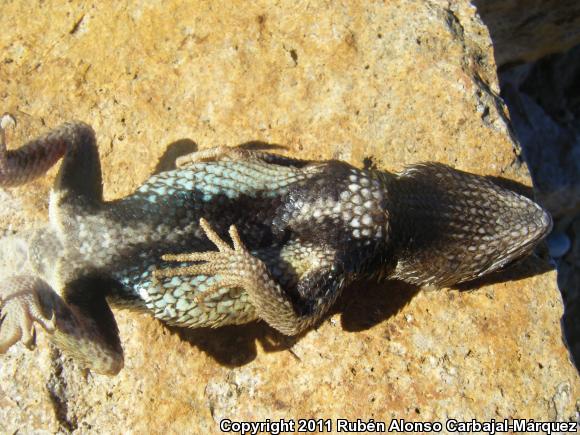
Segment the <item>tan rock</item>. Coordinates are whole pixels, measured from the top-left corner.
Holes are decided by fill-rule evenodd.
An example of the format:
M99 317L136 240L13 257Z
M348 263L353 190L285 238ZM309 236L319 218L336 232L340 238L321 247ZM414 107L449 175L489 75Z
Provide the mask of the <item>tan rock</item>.
M315 159L337 157L361 166L363 158L371 158L382 168L395 170L415 161L438 160L465 170L530 182L525 168L518 165L498 89L490 39L474 8L466 1L402 0L376 4L307 2L192 2L172 0L131 5L38 2L30 19L30 4L14 2L2 6L0 89L4 110L15 114L21 123L10 139L14 145L72 117L89 121L96 129L102 158L106 198L125 196L146 179L170 144L186 138L203 147L256 140L287 145L289 155ZM580 384L560 339L559 318L562 309L553 272L524 279L491 281L472 292L445 291L420 292L395 283L361 284L347 292L335 314L294 344L261 324L210 331L176 331L140 314L116 311L126 358L125 368L116 378L84 374L74 364L51 351L43 332L33 353L18 345L0 359L0 432L69 430L109 432L216 431L221 418L251 421L308 418L331 419L335 429L338 418L390 421L393 417L417 420L529 418L538 420L574 418ZM14 206L1 215L1 229L31 225L46 213L45 203L54 170L44 179L6 193Z
M531 62L550 54L563 52L580 43L580 5L577 0L471 0L476 6L484 24L488 27L494 47L496 61L498 65L514 63Z

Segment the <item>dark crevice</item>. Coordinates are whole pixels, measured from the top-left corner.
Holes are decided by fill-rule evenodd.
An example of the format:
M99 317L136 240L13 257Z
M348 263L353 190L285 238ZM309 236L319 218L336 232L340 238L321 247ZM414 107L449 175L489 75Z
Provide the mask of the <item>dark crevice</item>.
M548 244L555 259L558 271L558 284L564 305L562 320L562 334L572 360L580 370L580 289L578 285L580 279L580 45L564 53L547 56L535 62L501 69L499 73L501 93L510 113L511 124L516 139L521 146L521 153L529 168L538 200L554 215L554 231L548 238Z
M74 24L70 31L69 30L69 34L73 35L74 34L78 31L84 19L85 15L82 15Z
M66 396L67 386L62 373L63 371L61 355L59 350L55 347L51 345L51 362L52 372L46 384L46 388L57 420L59 423L61 430L67 433L71 433L79 427L75 417L71 418L68 411L68 400Z

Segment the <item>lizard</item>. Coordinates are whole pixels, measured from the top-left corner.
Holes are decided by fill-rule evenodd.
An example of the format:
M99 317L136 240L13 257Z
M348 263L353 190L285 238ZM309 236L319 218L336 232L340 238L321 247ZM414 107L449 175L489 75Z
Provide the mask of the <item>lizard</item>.
M0 253L9 259L8 273L0 281L0 354L20 340L29 347L34 347L36 327L41 326L60 349L94 372L113 375L123 368L123 351L111 306L146 311L169 325L194 328L246 323L259 319L286 335L298 335L317 323L349 283L362 277L398 279L417 286L449 286L483 276L531 252L553 227L550 215L538 204L483 177L437 163L415 164L398 173L356 167L338 160L310 161L235 147L214 147L177 158L176 169L153 175L130 195L110 201L103 201L101 168L94 130L83 122L66 123L16 149L7 150L4 128L0 130L0 187L26 184L62 159L50 196L47 226L2 239Z

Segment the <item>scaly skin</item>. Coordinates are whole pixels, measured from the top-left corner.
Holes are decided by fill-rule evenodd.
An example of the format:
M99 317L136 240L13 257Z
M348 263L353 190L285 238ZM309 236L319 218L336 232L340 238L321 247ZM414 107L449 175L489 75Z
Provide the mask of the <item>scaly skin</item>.
M78 121L64 125L12 152L0 144L0 186L22 184L43 173L62 156L63 160L50 197L49 224L31 234L21 234L19 243L7 243L3 246L26 246L26 265L19 270L12 270L0 283L0 353L19 340L32 345L34 323L44 328L59 346L95 372L114 374L122 368L123 358L116 323L108 304L146 311L169 324L188 327L217 326L263 320L285 334L299 334L323 316L348 282L366 275L396 278L418 285L450 285L482 276L531 251L552 227L549 215L533 202L480 177L437 164L415 165L399 175L359 169L339 161L310 162L236 148L213 148L178 159L178 169L155 175L128 197L109 202L103 201L100 164L92 128ZM228 232L234 246L223 241Z

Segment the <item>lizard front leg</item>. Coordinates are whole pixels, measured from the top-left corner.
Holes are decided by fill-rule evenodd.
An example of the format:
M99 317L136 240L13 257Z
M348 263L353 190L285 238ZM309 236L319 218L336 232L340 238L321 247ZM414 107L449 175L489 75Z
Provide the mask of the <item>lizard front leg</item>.
M8 187L22 185L46 173L58 160L64 156L64 160L56 180L54 190L67 190L67 196L74 200L88 198L98 201L102 200L102 180L99 160L94 133L91 127L81 122L74 122L66 123L38 138L27 143L15 150L6 150L6 138L5 125L15 122L10 115L6 114L0 117L0 187Z
M200 262L189 266L166 269L158 269L154 273L157 278L164 278L176 276L207 275L219 276L219 281L197 298L199 303L203 306L203 300L210 297L215 292L225 288L241 288L245 290L258 316L274 328L287 335L296 335L316 322L324 313L339 291L324 291L315 293L325 295L323 300L318 300L307 309L300 312L296 309L290 297L284 290L271 276L264 262L249 252L242 241L235 226L230 227L229 233L233 243L233 248L221 239L205 219L200 219L200 225L209 239L216 245L219 251L174 255L164 255L162 259L166 261L189 262ZM316 285L311 272L298 282L298 286ZM323 283L330 288L332 284L328 280Z
M114 375L119 372L123 365L123 354L118 335L116 323L100 289L87 289L87 283L72 283L66 288L64 299L57 295L47 283L38 277L28 275L10 276L0 283L0 353L5 353L11 346L21 340L29 349L35 345L35 325L40 325L50 336L57 346L84 366L98 373Z

